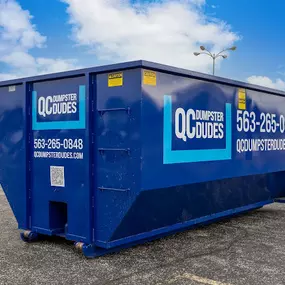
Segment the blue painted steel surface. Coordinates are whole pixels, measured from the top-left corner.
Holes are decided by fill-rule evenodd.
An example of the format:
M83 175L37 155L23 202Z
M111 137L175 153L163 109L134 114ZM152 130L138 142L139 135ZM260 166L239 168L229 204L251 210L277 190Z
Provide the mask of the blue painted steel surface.
M243 110L238 110L238 87L227 86L220 84L195 80L162 73L158 73L158 84L161 89L144 86L143 107L142 119L145 123L150 117L152 122L143 125L142 133L143 141L143 164L145 168L142 172L142 188L146 190L155 189L222 179L226 178L277 172L284 170L284 164L285 152L281 150L264 150L259 145L260 151L244 151L244 140L272 139L284 140L284 128L280 131L283 115L284 96L271 96L264 92L258 92L246 89L247 111L249 115L245 116ZM222 112L226 119L225 104L232 104L231 127L227 127L227 120L223 120L224 128L224 136L220 139L188 138L186 133L186 140L180 139L175 135L175 126L172 122L172 134L167 133L170 127L171 121L164 123L164 134L167 138L163 137L163 129L161 123L167 115L168 110L165 106L165 95L172 96L172 116L174 122L175 110L182 107L186 113L188 109ZM177 158L174 164L170 162L162 163L165 152L162 147L162 141L164 141L164 148L168 147L167 142L172 139L171 152L175 153L184 150L186 154L189 150L195 155L191 155L192 163L187 163L187 155L183 155ZM266 132L266 121L271 125L271 119L266 120L266 116L270 117L275 114L275 119L281 122L275 131ZM232 141L231 150L231 155L226 157L218 152L227 148L226 140L229 132L231 132ZM248 128L256 129L252 131L237 131L237 118L242 119L241 124ZM205 160L201 152L206 152L206 156L208 152L217 156ZM191 120L191 132L196 122L206 123L211 121L199 120ZM250 115L254 116L257 124L253 125ZM283 141L278 141L278 147L281 142L283 148ZM238 117L237 112L243 112ZM150 167L156 171L149 171ZM197 149L201 156L197 155ZM148 127L151 123L152 128Z
M26 174L27 169L26 156L27 131L26 116L27 111L26 107L25 84L22 84L15 86L15 91L10 92L8 87L0 87L0 183L5 192L15 216L18 222L19 228L28 228L28 214L29 210L27 206L28 187L27 183Z
M92 257L200 224L260 207L281 199L285 194L284 172L285 168L285 97L283 92L143 61L121 64L17 80L0 83L0 182L17 219L20 229L27 230L22 236L24 241L30 241L41 235L58 235L74 241L87 257Z
M102 187L108 189L95 191L96 195L95 212L96 221L95 236L95 240L108 241L120 223L135 200L140 190L140 180L141 164L140 166L141 152L140 146L141 138L141 120L140 116L141 112L141 69L124 71L124 82L123 86L108 88L108 74L101 74L97 75L96 83L97 87L97 111L96 118L97 122L95 131L95 135L99 151L96 152L97 168L95 170L97 174L97 187ZM103 113L99 110L110 110ZM104 94L104 96L98 96L98 94ZM129 189L131 191L123 191Z
M32 186L32 230L41 233L52 235L54 232L62 234L66 222L69 225L65 232L66 238L73 240L78 240L90 243L92 242L92 234L90 210L91 210L89 165L90 165L89 152L89 126L87 118L89 113L87 108L89 100L86 91L86 78L82 76L76 78L64 79L53 81L37 82L33 84L33 98L34 102L33 107L32 118L33 124L32 145L34 157L32 159L32 177L33 181ZM55 166L64 168L64 185L60 186L52 185L52 181L51 168ZM61 218L64 204L51 204L55 202L64 203L67 205L67 217L62 217L66 219L65 223L52 226L53 221ZM61 95L67 96L62 102L58 103ZM53 114L60 113L60 107L66 114ZM55 103L50 103L47 98L49 97ZM68 114L68 106L64 107L69 103L70 106ZM41 116L42 121L38 122ZM55 98L51 97L59 96Z

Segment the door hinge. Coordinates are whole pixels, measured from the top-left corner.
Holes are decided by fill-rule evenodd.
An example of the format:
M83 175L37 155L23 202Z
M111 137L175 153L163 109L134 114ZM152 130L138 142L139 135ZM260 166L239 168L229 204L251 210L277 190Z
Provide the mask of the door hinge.
M31 199L32 197L32 193L31 189L28 189L28 198Z
M91 176L94 176L94 172L93 168L94 168L93 164L90 165L91 169Z
M94 100L92 100L91 103L91 109L93 113L94 111Z
M91 136L92 138L91 140L93 145L95 142L95 134L93 132Z

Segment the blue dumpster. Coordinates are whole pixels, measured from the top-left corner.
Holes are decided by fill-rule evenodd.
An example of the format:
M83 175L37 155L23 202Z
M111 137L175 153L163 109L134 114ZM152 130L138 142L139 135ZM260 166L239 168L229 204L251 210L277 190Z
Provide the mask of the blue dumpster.
M46 236L60 236L72 241L88 257L94 257L224 217L258 208L276 201L282 202L285 195L285 93L275 90L144 61L126 63L8 81L0 83L0 182L17 220L22 239L28 243Z

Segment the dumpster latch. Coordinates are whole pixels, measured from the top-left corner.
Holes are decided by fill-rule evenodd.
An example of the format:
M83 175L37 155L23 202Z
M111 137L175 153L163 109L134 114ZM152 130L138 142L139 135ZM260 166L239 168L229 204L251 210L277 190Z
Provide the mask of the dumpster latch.
M282 197L274 199L274 202L279 203L285 203L285 197Z
M129 108L112 108L108 109L102 109L98 110L99 113L102 117L104 114L104 113L109 112L124 111L129 115L130 115L130 113L131 109Z
M99 151L101 155L105 152L115 152L113 151L117 152L115 151L122 152L126 152L129 156L130 154L130 148L120 149L122 148L98 148L98 152Z
M102 187L98 187L99 190L104 191L111 191L126 192L131 190L128 188L123 189L119 188L112 188Z

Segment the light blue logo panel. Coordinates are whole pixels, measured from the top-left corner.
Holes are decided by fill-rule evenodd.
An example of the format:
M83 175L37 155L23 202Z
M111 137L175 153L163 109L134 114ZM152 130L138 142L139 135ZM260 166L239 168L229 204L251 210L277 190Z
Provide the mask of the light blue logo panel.
M86 114L85 116L86 108L86 89L85 85L80 85L79 88L79 120L73 121L64 121L42 122L38 122L37 119L37 91L33 91L32 94L32 129L35 130L49 130L70 129L85 129L86 127Z
M226 149L212 149L190 150L172 150L172 97L168 95L164 95L164 116L163 139L163 158L164 164L186 163L210 161L227 160L231 159L232 155L232 119L231 104L227 103L225 107L226 115Z

